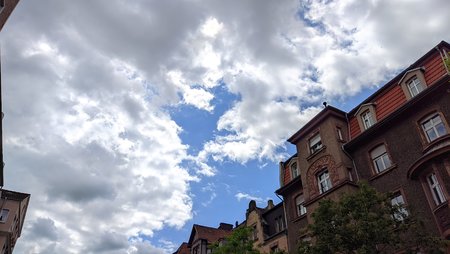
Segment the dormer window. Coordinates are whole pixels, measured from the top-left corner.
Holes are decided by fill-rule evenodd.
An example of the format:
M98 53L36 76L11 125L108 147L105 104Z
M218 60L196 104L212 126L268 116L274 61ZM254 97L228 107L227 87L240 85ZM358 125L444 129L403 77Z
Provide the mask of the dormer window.
M315 153L316 152L322 148L322 144L320 135L318 132L316 135L312 137L309 141L309 145L311 154Z
M369 103L361 105L355 114L358 121L359 126L362 131L369 129L372 126L377 122L375 106L377 105L374 103Z
M370 111L368 110L365 112L364 112L361 116L364 127L366 129L370 128L374 123L373 117Z
M418 68L412 69L406 72L403 76L399 81L399 83L404 93L407 100L408 100L414 97L423 91L427 86L426 87L426 82L423 74L425 70L422 66Z
M412 97L413 97L420 93L424 88L422 84L419 79L415 76L414 77L410 79L407 83L407 85L409 92L411 96Z
M297 162L293 162L290 166L291 176L292 179L296 178L299 174L299 172Z

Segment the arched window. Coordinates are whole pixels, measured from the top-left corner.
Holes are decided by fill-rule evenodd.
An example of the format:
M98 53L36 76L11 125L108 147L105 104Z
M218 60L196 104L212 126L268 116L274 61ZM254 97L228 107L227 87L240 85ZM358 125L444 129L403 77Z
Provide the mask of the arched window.
M317 175L318 185L320 193L323 193L331 189L332 185L328 169L324 169L318 174Z

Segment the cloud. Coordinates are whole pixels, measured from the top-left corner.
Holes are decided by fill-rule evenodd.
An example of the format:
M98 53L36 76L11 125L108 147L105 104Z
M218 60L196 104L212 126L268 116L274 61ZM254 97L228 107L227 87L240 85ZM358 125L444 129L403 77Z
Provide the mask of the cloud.
M441 40L450 40L448 32L450 1L433 0L424 5L419 1L273 1L139 1L99 0L86 5L73 1L21 1L2 31L2 83L3 87L5 172L6 188L33 193L27 219L28 225L16 247L18 253L115 253L170 253L173 249L170 244L154 244L137 236L144 234L153 240L156 232L167 227L181 228L192 216L193 201L190 183L206 176L213 176L221 169L216 162L233 161L243 163L258 159L262 164L286 158L285 140L321 110L322 100L334 105L343 102L365 89L380 86L394 74L412 62ZM203 141L196 154L188 154L189 145L181 140L182 124L173 121L169 108L194 107L218 119L213 136ZM237 99L224 109L217 109L215 91L219 87ZM237 199L261 199L242 192L235 195Z
M263 198L253 196L249 194L238 192L235 196L239 202L240 201L243 199L248 200L250 201L253 200L259 203L261 203L265 201Z
M31 224L31 229L29 229L32 233L33 238L37 239L42 238L47 239L51 241L57 241L58 239L58 231L54 221L52 219L48 218L38 218L33 222Z

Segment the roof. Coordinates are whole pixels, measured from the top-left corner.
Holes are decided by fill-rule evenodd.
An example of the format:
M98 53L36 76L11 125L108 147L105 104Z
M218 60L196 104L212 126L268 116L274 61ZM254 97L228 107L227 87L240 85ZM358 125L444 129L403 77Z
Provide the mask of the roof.
M22 201L30 197L30 194L18 192L13 191L4 189L1 189L0 192L0 198L6 198L12 200L18 201Z
M191 246L195 238L199 239L203 239L207 241L209 243L214 243L228 236L232 233L232 230L227 230L209 227L200 225L194 224L190 236L188 245Z
M301 177L296 177L285 185L280 188L274 192L277 193L275 194L282 195L282 197L284 193L294 187L297 188L299 188L297 187L303 188L302 184Z
M299 130L292 136L287 140L294 145L302 136L306 134L314 128L330 115L334 115L340 117L338 116L345 118L346 116L346 112L331 106L327 106L308 122Z
M177 250L172 254L190 254L190 248L188 247L188 243L184 242L183 242Z
M440 43L430 50L416 61L407 68L400 73L371 95L358 105L354 108L347 114L352 115L359 109L361 105L369 103L377 96L382 93L386 90L390 88L392 84L397 83L398 80L402 78L405 74L413 69L420 68L419 64L422 62L431 55L436 52L436 49L444 46L445 47L449 49L450 49L450 44L445 41L441 41Z

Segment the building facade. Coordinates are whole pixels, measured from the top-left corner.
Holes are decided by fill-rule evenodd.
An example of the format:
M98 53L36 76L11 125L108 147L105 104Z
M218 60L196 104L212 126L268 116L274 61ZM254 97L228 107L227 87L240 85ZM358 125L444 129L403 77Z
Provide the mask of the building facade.
M449 56L450 45L444 40L348 113L327 105L326 107L288 140L297 147L297 153L286 161L280 163L280 188L275 192L284 198L288 231L289 250L294 253L300 241L309 239L304 238L308 224L313 222L311 216L321 199L339 199L341 193L347 193L356 190L358 181L365 180L378 191L393 194L392 203L406 205L405 213L413 213L425 222L426 230L431 234L450 239L450 208L449 204L450 180L450 86Z
M194 224L188 241L187 246L191 254L208 254L212 252L211 247L212 244L221 242L222 241L231 234L233 229L233 224L221 223L218 228L214 228L200 225Z
M30 195L28 194L5 190L0 190L0 246L2 248L0 253L4 254L8 254L12 253L16 243L17 239L20 237L26 213L28 206Z
M251 238L254 242L254 248L258 250L262 253L275 253L281 251L288 251L287 240L286 221L285 223L284 208L283 203L281 203L274 205L272 200L269 200L266 207L260 208L256 206L256 202L253 200L249 202L249 207L246 212L246 220L240 226L246 226L252 229L252 233Z

